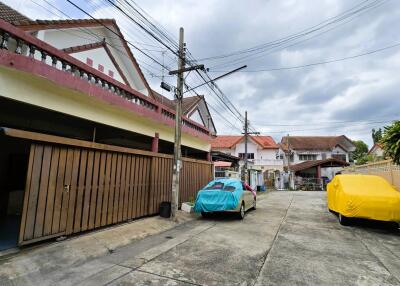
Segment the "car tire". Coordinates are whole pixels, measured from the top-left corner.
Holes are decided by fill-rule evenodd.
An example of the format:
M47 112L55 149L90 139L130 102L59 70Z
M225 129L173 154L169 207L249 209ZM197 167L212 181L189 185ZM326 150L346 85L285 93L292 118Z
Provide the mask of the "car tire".
M238 218L242 220L244 219L245 215L245 206L243 201L242 203L238 214Z
M339 221L340 224L344 226L346 226L350 225L350 218L347 217L342 215L342 214L339 213L338 215Z
M209 218L210 217L210 213L206 212L201 212L202 217L205 218Z

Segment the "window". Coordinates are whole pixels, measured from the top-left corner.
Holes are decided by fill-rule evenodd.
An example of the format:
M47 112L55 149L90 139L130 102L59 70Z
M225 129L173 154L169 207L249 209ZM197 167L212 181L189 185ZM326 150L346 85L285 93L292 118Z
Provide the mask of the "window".
M332 154L332 158L338 159L339 160L347 162L346 161L346 155L344 154Z
M299 160L302 161L316 160L317 159L317 155L313 154L299 154Z
M104 66L100 64L98 66L98 70L102 72L104 72Z
M247 158L250 159L254 159L254 153L247 153ZM245 153L239 153L239 158L241 159L245 159Z

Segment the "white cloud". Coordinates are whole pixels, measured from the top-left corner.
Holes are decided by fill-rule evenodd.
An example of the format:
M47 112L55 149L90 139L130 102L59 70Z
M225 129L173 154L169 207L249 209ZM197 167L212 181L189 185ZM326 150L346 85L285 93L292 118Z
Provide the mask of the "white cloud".
M222 80L218 83L228 97L242 113L248 109L250 120L264 132L270 132L278 139L281 134L271 132L312 135L345 134L352 138L365 140L371 145L370 129L379 127L385 123L372 124L350 123L346 126L324 125L320 122L328 122L365 120L395 115L400 108L400 99L397 92L400 88L400 80L397 75L400 64L400 53L397 47L383 52L351 60L301 69L258 73L238 73ZM179 27L184 26L186 45L197 59L237 51L279 39L317 24L363 2L343 0L325 0L321 1L301 0L279 1L252 0L246 1L214 0L196 1L145 0L136 2L159 23L165 27L176 40ZM251 57L239 63L227 64L233 58L225 58L215 61L204 61L207 67L219 66L218 70L228 70L246 63L249 69L265 69L283 66L294 66L345 57L390 45L400 41L396 28L399 24L400 8L395 1L386 1L384 4L363 14L349 22L294 46L277 49ZM104 0L78 1L82 6L90 11L97 17L116 18L128 39L135 43L159 61L163 61L161 51L166 49L114 9L104 6ZM28 0L5 0L6 3L33 18L52 18L56 16ZM159 76L162 68L133 49L135 57L151 66L143 65ZM54 5L74 16L83 16L62 0L51 0ZM208 101L219 110L224 107L217 106L218 99L206 88L199 88L199 93L204 93ZM215 116L218 132L229 133L233 130ZM153 78L144 69L147 79L157 89L161 81L157 76ZM201 82L192 72L187 79L193 87ZM174 56L170 53L164 57L164 61L175 67ZM231 122L241 128L237 121L226 111L221 113ZM175 84L175 78L166 78L171 84ZM48 7L43 0L32 0ZM278 125L300 125L294 127L270 125ZM326 128L322 130L314 130L321 126Z

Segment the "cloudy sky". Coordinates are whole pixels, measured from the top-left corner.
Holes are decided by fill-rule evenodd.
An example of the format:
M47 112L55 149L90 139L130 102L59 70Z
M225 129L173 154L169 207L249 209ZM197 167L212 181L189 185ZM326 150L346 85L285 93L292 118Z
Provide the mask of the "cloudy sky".
M400 2L396 0L284 0L251 0L243 1L221 0L184 0L180 1L162 0L135 0L136 4L148 13L154 23L165 28L176 42L179 27L185 27L185 41L190 52L198 61L210 69L210 75L214 77L245 64L248 68L218 81L218 86L241 113L248 110L251 126L263 134L271 135L278 141L283 134L300 135L335 135L344 134L353 139L362 139L372 146L371 129L386 125L399 118L400 104L400 45L399 27L400 23ZM153 39L105 0L80 1L71 0L96 17L115 18L129 40L155 59L171 68L176 68L176 57ZM33 19L87 18L88 17L64 0L1 0ZM219 134L237 134L242 127L240 122L216 97L208 88L200 88L197 93L206 94ZM160 76L167 73L162 67L133 49L149 82L157 90L161 80ZM354 58L325 64L296 68L300 66L346 58L379 50L387 47L391 48ZM202 81L192 72L186 80L192 87ZM165 76L165 81L175 84L176 78Z

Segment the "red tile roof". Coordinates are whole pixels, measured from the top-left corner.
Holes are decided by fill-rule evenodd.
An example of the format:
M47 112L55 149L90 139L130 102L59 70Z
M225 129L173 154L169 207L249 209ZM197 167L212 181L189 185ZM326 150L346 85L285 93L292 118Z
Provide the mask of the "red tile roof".
M370 153L377 149L383 149L383 145L379 143L375 143L368 152L368 154L372 154Z
M24 21L30 21L30 19L22 14L3 3L1 1L0 4L0 19L2 19L5 21L10 23Z
M250 137L265 149L275 149L279 148L279 147L271 136L252 136Z
M239 143L244 137L244 135L220 135L222 136L217 136L211 143L211 147L214 148L231 148L235 145ZM250 138L264 149L277 149L279 148L271 136L249 136Z
M240 142L243 137L243 135L236 136L232 135L221 135L219 136L218 136L211 141L211 148L231 148L235 145Z
M105 25L111 25L116 24L115 19L73 19L51 20L31 20L29 19L25 20L14 21L10 23L24 30L29 31L34 31L43 30L64 28L85 27L89 27Z

